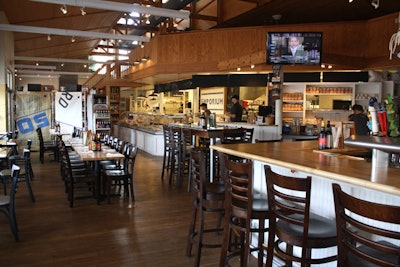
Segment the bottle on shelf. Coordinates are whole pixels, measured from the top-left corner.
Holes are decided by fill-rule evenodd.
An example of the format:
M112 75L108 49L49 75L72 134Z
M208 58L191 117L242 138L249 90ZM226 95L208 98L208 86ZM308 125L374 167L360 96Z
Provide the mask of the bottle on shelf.
M333 147L333 139L331 127L330 121L327 121L327 124L325 132L326 138L326 149L332 149Z
M207 128L207 126L206 119L204 113L202 113L200 117L200 126L205 129Z
M318 148L319 150L323 150L326 149L326 135L324 126L323 121L321 125L321 130L318 137Z

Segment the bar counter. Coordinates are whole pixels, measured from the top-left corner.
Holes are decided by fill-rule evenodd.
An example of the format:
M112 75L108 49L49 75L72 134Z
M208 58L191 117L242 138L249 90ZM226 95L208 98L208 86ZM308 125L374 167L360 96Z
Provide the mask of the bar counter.
M273 172L294 177L301 177L312 176L310 211L331 219L335 219L334 203L332 189L332 183L338 183L344 191L356 197L378 203L390 205L400 206L400 169L390 168L372 168L372 163L359 158L336 153L320 153L325 151L317 151L317 141L299 141L295 142L275 142L251 144L239 144L213 145L212 149L228 154L253 160L253 184L255 194L267 195L265 176L263 165L269 164ZM324 257L336 253L335 249L313 250L313 257ZM400 226L376 221L376 225L394 231L400 231ZM341 151L352 153L356 148L346 147ZM337 266L334 262L322 266ZM400 239L394 243L400 247Z
M317 148L317 141L303 141L301 142L279 142L252 144L243 144L215 145L211 148L229 154L289 169L292 171L302 172L311 175L315 175L336 181L395 195L400 196L400 169L394 168L380 168L373 172L371 162L341 155L335 154L325 154L314 152Z

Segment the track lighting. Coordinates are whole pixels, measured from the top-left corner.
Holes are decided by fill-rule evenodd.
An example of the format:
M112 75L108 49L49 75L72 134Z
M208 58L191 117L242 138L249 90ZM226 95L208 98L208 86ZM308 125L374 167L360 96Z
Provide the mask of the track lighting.
M64 5L60 7L60 9L63 14L67 14L68 10L67 11L67 7L64 3Z
M48 41L51 41L51 35L48 35L47 38Z
M85 7L81 7L80 9L81 13L82 16L86 15Z
M74 43L76 40L74 36L72 36L71 41L72 42Z
M379 6L379 0L372 0L371 3L371 4L376 10Z
M145 24L149 25L150 23L150 21L148 17L145 22Z
M253 65L252 63L250 66L251 69L254 69L255 67L254 63Z
M237 67L237 71L241 71L241 67Z
M140 60L144 62L148 60L150 58L143 56L144 57Z

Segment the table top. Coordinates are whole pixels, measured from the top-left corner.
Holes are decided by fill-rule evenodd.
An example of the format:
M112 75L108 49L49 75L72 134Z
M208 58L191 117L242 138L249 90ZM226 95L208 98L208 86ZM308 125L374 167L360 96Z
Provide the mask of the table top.
M400 169L396 168L388 167L373 169L371 162L335 153L316 153L317 145L317 141L300 141L296 142L279 142L248 144L239 144L211 145L212 149L225 153L241 157L259 161L269 164L283 167L313 175L335 180L358 186L388 193L396 195L400 195Z
M85 147L82 143L82 139L71 139L70 142L72 147L83 161L89 161L110 160L116 160L123 159L124 155L118 152L114 149L112 149L106 146L102 146L102 150L100 151L90 151L86 145Z
M4 159L7 158L7 157L11 150L11 148L5 147L0 147L0 159Z
M11 140L0 140L0 146L17 146L17 143Z
M71 135L71 133L63 130L57 131L54 129L49 129L50 136L51 135Z

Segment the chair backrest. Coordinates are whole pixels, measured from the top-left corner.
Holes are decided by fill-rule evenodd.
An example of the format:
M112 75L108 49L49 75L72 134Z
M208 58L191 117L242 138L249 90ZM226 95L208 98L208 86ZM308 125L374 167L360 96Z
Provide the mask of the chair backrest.
M130 176L133 176L134 169L136 158L138 152L138 148L137 146L133 146L130 151L128 159L128 163L126 164L127 172Z
M400 239L400 231L390 230L394 225L399 230L400 222L400 206L394 206L375 203L354 197L342 191L338 184L333 184L333 192L335 205L338 245L338 266L350 266L352 261L353 266L368 262L378 266L400 266L400 248L391 244L389 240L394 240L397 244ZM376 221L382 222L384 226L377 226ZM383 238L386 241L380 242L376 241Z
M246 143L252 143L254 131L254 128L246 128L242 127L239 129L242 129L245 133L243 141Z
M222 144L241 143L245 143L246 138L246 134L245 130L242 129L244 128L238 128L236 129L227 129L223 130L223 135L220 141Z
M204 150L201 150L191 149L191 161L190 168L192 183L192 191L195 203L199 206L201 206L202 205L203 197L205 194L205 186L206 178L205 159L206 155Z
M122 154L123 154L125 146L125 141L121 139L118 139L117 144L115 150L116 148L116 151Z
M30 171L30 169L29 171L31 165L30 162L30 153L31 153L29 149L24 148L23 150L23 154L25 161L24 159L25 174L28 175L29 175Z
M163 133L165 148L168 149L170 147L171 143L171 127L169 125L165 125L164 123L163 128Z
M18 179L20 171L20 167L17 165L13 164L11 170L12 182L10 196L10 207L14 208L14 202L15 196L18 186Z
M42 131L40 127L36 129L37 134L38 136L40 147L43 148L44 146L44 141Z
M31 150L32 142L32 140L30 139L28 139L26 144L26 148L30 150Z
M230 211L232 216L242 219L250 220L250 211L252 210L253 194L253 179L252 175L253 169L253 164L251 161L245 162L238 162L230 160L228 156L224 154L220 154L222 158L223 162L221 162L221 175L225 181L225 189L227 193L226 197L226 201L227 207Z
M302 246L302 258L305 258L306 254L308 234L310 202L311 184L311 177L309 176L302 178L286 176L275 173L271 170L270 166L266 165L264 167L266 179L268 199L269 208L272 213L272 217L270 221L271 225L275 224L276 219L281 220L293 225L293 227L303 227Z

